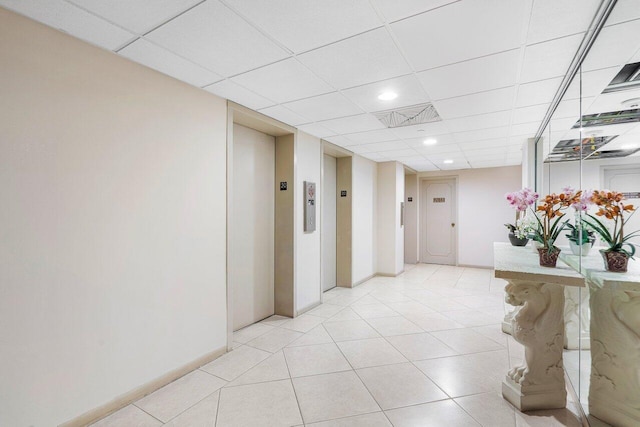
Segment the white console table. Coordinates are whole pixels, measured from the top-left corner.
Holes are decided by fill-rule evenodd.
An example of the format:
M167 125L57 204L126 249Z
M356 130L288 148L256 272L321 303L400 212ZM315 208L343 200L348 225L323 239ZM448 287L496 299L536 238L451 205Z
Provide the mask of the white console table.
M540 267L538 256L526 247L514 247L507 243L494 243L494 255L495 277L505 279L508 283L505 289L508 303L519 308L511 320L512 336L525 347L525 358L524 365L510 369L503 382L502 393L505 399L522 411L541 409L565 408L566 404L566 391L562 356L564 343L564 309L565 305L564 286L585 287L584 277L560 261L556 268Z
M613 273L605 271L602 258L597 251L580 260L576 257L566 256L562 259L585 276L590 292L591 324L591 375L589 393L589 413L594 416L610 424L623 427L640 426L640 260L629 260L628 273Z

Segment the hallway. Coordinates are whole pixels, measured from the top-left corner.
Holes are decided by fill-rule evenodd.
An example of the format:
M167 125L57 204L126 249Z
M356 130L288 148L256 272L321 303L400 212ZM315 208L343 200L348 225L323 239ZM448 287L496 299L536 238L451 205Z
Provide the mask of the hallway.
M376 277L353 289L335 288L325 293L322 305L293 320L274 316L237 332L234 337L234 350L127 407L98 422L94 426L320 426L491 426L577 426L581 425L574 405L570 400L567 409L521 413L504 401L500 393L502 380L510 366L521 362L523 355L521 346L501 331L500 324L504 316L504 281L493 278L492 270L420 264L407 266L404 273L395 278Z

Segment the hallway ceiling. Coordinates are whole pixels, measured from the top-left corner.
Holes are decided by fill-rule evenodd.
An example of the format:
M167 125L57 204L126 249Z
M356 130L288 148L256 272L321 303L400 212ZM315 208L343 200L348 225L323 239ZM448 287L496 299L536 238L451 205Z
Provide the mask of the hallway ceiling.
M533 137L601 1L595 0L331 0L315 1L289 0L0 0L0 5L205 90L231 100L376 161L397 160L418 171L489 167L521 164L521 144ZM593 101L638 49L640 13L630 0L620 0L601 37L605 46L589 55L583 90ZM439 122L388 129L371 113L431 102L443 120ZM579 114L568 107L564 118L561 112L554 116L555 129L570 129ZM397 92L397 99L381 101L377 96L386 91ZM424 139L435 138L438 144L425 147ZM562 103L572 103L570 95ZM579 94L572 91L574 103Z

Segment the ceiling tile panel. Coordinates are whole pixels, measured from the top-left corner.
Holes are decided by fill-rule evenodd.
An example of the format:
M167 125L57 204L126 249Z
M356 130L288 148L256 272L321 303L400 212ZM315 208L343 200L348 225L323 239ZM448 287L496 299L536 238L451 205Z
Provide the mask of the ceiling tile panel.
M184 11L200 2L202 0L156 0L152 1L144 0L69 0L70 2L78 5L100 16L133 32L141 35L172 18Z
M308 123L313 121L296 113L283 106L279 105L275 105L258 111L264 114L275 119L292 126L296 126L304 123Z
M429 156L449 154L460 156L461 150L457 144L447 144L449 145L423 146L419 146L413 147L417 152L424 156Z
M568 69L572 59L576 52L583 38L583 34L578 34L528 46L526 48L519 82L523 83L564 76Z
M519 124L513 124L510 129L509 135L530 135L530 137L534 137L540 125L540 122L536 121L532 122Z
M431 150L436 150L436 151L442 147L452 146L451 145L455 146L456 142L452 134L443 134L439 135L432 135L427 138L423 137L419 138L404 139L405 142L410 146L414 148L421 147L427 148ZM436 139L436 144L430 145L425 145L424 141L430 139Z
M640 9L638 6L637 0L618 0L606 23L607 26L612 25L631 20L640 19Z
M495 147L504 147L509 145L509 141L507 137L503 138L499 138L487 140L461 143L458 144L461 150L466 153L475 151L480 150L495 149Z
M147 66L175 78L198 87L202 87L223 79L222 77L174 54L143 39L138 39L118 52L120 55Z
M620 65L619 66L611 67L582 73L582 97L591 97L599 95L613 79L621 69ZM563 99L575 99L580 97L580 78L576 77L571 83Z
M530 106L527 107L517 108L513 110L512 124L526 123L536 121L541 122L543 119L549 107L549 104L542 104L538 105Z
M466 131L496 127L507 126L509 123L511 111L501 111L497 112L453 119L446 120L446 125L449 130L453 132L462 132Z
M415 70L419 71L483 56L512 49L520 46L521 30L525 16L524 10L525 2L520 1L494 2L472 1L462 1L391 24L391 28Z
M309 118L313 121L321 121L341 117L355 115L363 113L362 109L358 107L338 92L334 92L300 100L285 104L285 106L302 115Z
M328 136L325 138L327 141L339 146L346 147L351 145L355 145L359 144L342 135L335 135L333 136Z
M242 74L232 78L233 81L263 96L281 103L285 102L318 95L333 91L333 88L321 80L294 58L291 58ZM301 111L298 113L304 116L304 112Z
M627 63L633 56L640 47L640 39L637 34L640 34L640 19L607 27L602 30L593 45L583 63L583 71L589 71L606 67L615 66L621 66Z
M393 128L394 134L403 139L421 138L425 138L448 133L448 130L443 121L436 122L433 122L416 125L399 127Z
M383 129L386 127L373 116L368 114L363 114L354 116L339 118L320 122L321 125L332 130L337 134L347 134L379 129Z
M527 38L527 43L530 44L566 36L578 33L584 33L588 28L601 2L600 0L534 0L533 5Z
M209 0L195 7L171 21L148 34L146 38L209 69L227 77L253 69L283 59L288 56L286 52L233 12L217 1Z
M410 148L407 144L402 141L388 141L386 142L374 143L370 144L366 144L367 148L371 151L376 152L382 152L396 150L408 149Z
M385 28L380 28L309 52L298 56L299 60L336 88L342 89L365 84L407 74L411 71L408 65L398 50Z
M236 84L229 80L224 80L208 86L207 85L204 89L221 97L228 99L252 109L258 110L275 104L274 102L256 94L251 91Z
M550 103L553 99L559 87L563 77L558 77L519 85L516 101L516 107L524 107L533 105L537 105L545 103Z
M500 89L438 101L434 101L434 104L441 117L445 119L469 116L511 109L514 99L514 87Z
M337 41L372 29L381 26L382 22L368 0L334 0L312 1L286 0L253 1L241 0L226 0L226 3L292 51L298 53L329 44Z
M45 2L38 0L0 0L0 5L8 9L29 17L55 29L59 29L73 36L98 46L111 50L115 50L134 39L135 35L62 0L49 0Z
M355 103L368 112L376 112L424 103L429 101L426 93L417 78L413 74L343 90L342 93ZM378 96L385 92L394 92L398 95L396 99L385 101L378 99Z
M489 128L463 132L453 134L455 139L458 143L478 141L499 138L505 137L508 135L509 127L505 126L506 127Z
M297 128L302 131L311 135L315 136L319 138L323 138L333 136L337 133L317 123L311 123L307 124L299 125Z
M409 158L415 159L416 158L422 159L422 155L421 157L416 150L408 148L410 149L393 150L384 152L385 157L393 160L397 160Z
M391 129L382 129L378 130L368 131L366 132L352 133L345 136L356 143L363 144L371 143L388 141L392 141L400 139Z
M392 22L428 11L449 4L454 3L459 0L374 0L374 3L384 16L386 22Z
M418 77L430 97L435 100L448 98L515 85L520 54L520 48L509 51L500 53L429 70L418 73Z

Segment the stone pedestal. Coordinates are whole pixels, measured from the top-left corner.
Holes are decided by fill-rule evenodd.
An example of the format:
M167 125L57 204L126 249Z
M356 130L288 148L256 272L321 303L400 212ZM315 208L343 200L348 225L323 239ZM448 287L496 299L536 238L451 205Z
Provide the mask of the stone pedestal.
M630 284L604 285L590 281L591 299L591 352L592 360L589 396L589 410L590 414L614 426L629 427L640 427L640 283Z
M522 411L563 408L566 406L566 391L562 356L564 339L564 291L561 285L520 280L508 279L509 284L505 288L508 303L520 308L512 318L512 334L515 340L523 345L525 350L524 364L510 370L503 382L502 391L503 397Z

